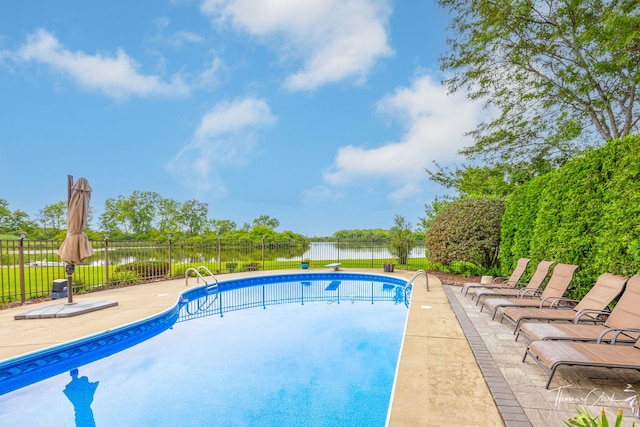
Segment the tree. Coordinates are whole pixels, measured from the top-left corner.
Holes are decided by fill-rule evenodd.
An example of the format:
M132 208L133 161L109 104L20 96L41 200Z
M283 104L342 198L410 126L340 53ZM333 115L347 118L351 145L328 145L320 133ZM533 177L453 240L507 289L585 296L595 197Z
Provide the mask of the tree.
M128 215L128 220L131 225L132 232L136 234L143 234L151 231L157 211L157 207L161 198L159 194L155 192L146 192L134 191L125 204Z
M210 220L210 224L213 233L219 236L222 236L228 233L235 231L237 227L236 223L230 220Z
M42 209L39 210L39 216L45 230L45 232L48 224L54 229L59 230L66 226L67 205L63 200L54 204L47 205Z
M341 239L373 239L382 240L388 238L388 230L378 229L351 229L347 230L340 230L333 233L333 237Z
M105 201L105 205L103 213L99 216L99 228L103 231L110 233L119 230L126 232L128 232L127 227L127 223L125 219L125 214L123 209L124 199L121 195L118 199L108 198Z
M172 199L162 198L159 201L157 209L158 221L157 220L158 230L161 234L174 233L179 230L180 203Z
M193 199L183 203L180 209L179 222L187 231L191 236L202 233L207 223L208 209L208 205L205 203L199 202Z
M426 245L427 257L432 261L448 265L455 261L467 261L486 268L497 266L501 232L501 222L505 207L502 199L492 198L464 198L452 201L441 207L436 215L430 222L426 237Z
M389 232L389 241L387 244L387 248L393 257L396 258L399 264L407 264L410 251L415 245L416 238L414 232L413 232L411 223L402 216L396 215L394 218L394 225Z
M8 202L4 199L0 199L0 231L9 231L9 223L11 219L11 211L9 210L9 206Z
M272 230L275 230L280 224L278 220L267 215L261 215L261 216L253 220L253 227L260 226L264 226Z
M484 100L486 107L497 110L498 116L483 123L470 132L476 143L461 152L470 157L481 157L494 162L506 161L512 163L534 159L551 159L559 166L598 140L606 142L638 131L640 102L638 91L640 83L640 3L636 0L553 0L541 1L519 0L438 0L439 4L450 11L454 17L451 23L455 38L448 40L450 51L441 58L441 69L454 75L446 81L450 91L467 90L472 99Z

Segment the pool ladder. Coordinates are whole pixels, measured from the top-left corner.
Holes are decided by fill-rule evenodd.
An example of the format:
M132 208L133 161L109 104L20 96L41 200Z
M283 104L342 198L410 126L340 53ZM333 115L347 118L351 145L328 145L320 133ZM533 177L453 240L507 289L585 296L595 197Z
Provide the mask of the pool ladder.
M408 281L406 286L408 287L419 275L424 275L425 278L427 291L429 291L429 286L428 275L425 270L417 270Z
M211 271L205 266L200 266L196 268L190 267L185 272L185 286L188 286L188 282L189 274L192 270L196 274L198 282L201 279L204 283L207 291L209 292L218 290L219 284L217 280ZM200 270L204 270L209 276L213 277L215 283L209 284L200 273Z

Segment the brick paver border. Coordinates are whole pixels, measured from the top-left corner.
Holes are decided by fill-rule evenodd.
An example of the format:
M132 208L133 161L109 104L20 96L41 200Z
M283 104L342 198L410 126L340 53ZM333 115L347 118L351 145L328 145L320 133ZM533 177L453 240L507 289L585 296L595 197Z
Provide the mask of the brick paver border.
M507 427L520 427L533 426L512 391L504 377L498 368L484 342L471 321L453 293L452 286L443 284L443 287L455 314L465 334L473 353L503 420Z

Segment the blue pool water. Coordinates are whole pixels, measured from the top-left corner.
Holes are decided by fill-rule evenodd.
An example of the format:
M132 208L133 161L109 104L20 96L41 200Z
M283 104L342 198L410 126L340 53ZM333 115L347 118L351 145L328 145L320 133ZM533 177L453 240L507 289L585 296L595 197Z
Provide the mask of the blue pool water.
M14 426L131 426L210 426L384 426L407 313L408 297L403 280L381 276L343 273L307 274L269 276L221 282L218 289L202 287L185 292L176 307L152 319L105 334L34 355L0 364L0 424Z

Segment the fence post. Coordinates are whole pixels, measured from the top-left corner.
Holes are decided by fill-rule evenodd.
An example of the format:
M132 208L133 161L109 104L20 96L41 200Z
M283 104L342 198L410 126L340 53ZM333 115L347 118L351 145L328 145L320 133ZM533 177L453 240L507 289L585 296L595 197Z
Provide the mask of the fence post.
M266 269L265 268L265 240L264 235L261 239L261 256L262 270Z
M221 238L219 235L218 240L218 263L219 267L218 268L218 272L219 274L223 272L222 268L222 264L221 245Z
M374 268L374 251L375 239L373 236L371 239L371 268Z
M172 278L172 234L170 233L167 235L168 239L168 251L169 269L169 277Z
M21 298L21 302L23 305L26 301L25 279L24 270L24 239L27 233L23 232L20 232L19 247L19 277Z
M108 234L105 234L104 239L104 254L105 276L105 286L108 287L109 285L109 266L108 245Z

